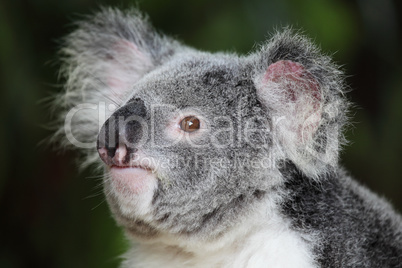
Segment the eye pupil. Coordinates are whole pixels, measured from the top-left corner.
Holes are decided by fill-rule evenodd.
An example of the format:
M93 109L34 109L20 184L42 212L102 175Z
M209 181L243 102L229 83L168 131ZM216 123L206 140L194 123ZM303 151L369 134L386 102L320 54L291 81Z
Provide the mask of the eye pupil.
M200 127L200 122L198 118L192 116L188 116L183 119L180 124L181 129L187 132L192 132L198 130Z

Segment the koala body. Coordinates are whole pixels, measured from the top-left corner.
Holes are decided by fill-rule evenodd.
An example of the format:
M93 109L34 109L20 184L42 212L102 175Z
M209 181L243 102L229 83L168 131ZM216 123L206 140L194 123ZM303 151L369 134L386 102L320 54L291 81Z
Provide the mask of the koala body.
M59 120L64 123L56 135L63 145L81 149L84 165L94 164L103 170L105 194L117 223L122 226L133 243L132 249L125 255L124 267L402 267L402 220L385 201L351 179L338 163L338 153L343 142L342 130L346 122L348 103L345 98L342 74L329 58L322 55L310 41L288 29L276 34L255 52L245 56L226 53L213 54L192 49L168 37L158 34L137 10L123 11L103 8L98 14L78 23L78 29L66 37L61 58L63 62L61 73L66 79L66 89L58 99L57 105L63 109Z

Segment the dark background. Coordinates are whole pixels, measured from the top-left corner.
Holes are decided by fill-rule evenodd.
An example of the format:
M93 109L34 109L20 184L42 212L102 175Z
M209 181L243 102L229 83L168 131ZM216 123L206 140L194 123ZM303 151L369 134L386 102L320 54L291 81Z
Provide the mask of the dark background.
M61 90L60 83L57 79L57 65L53 64L57 47L57 40L73 29L70 22L80 14L85 14L96 9L99 4L126 7L135 2L117 1L72 0L68 1L36 0L2 0L0 4L0 168L0 267L118 267L119 256L127 246L122 234L111 217L99 187L100 179L87 171L78 174L73 152L58 153L39 143L52 133L45 127L51 117L49 108L40 101ZM401 22L400 1L394 0L328 0L324 1L306 0L242 0L205 0L189 1L144 0L136 3L142 10L149 14L156 28L175 36L186 43L199 49L214 51L223 50L245 53L254 47L254 43L263 41L273 29L288 25L304 29L305 33L316 41L326 53L334 54L335 61L342 65L348 77L347 81L353 90L349 95L355 106L352 111L354 127L347 132L347 137L351 142L342 155L342 162L358 180L388 199L401 211L402 207L401 187L402 155L402 105Z

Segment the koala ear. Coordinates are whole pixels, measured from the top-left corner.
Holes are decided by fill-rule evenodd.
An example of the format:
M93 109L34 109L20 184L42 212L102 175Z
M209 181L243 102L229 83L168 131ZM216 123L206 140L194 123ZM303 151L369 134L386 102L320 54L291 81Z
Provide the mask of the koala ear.
M143 76L172 54L180 46L177 42L158 34L141 14L135 10L123 11L108 8L102 10L86 20L79 22L77 29L65 38L61 54L62 65L61 73L66 79L66 89L77 98L86 101L90 98L95 101L110 100L119 104L127 92L132 92L133 85Z
M257 52L249 57L254 67L253 79L256 89L257 96L267 111L272 123L272 137L278 151L279 158L291 161L310 177L317 178L331 167L337 166L340 146L344 141L342 134L343 127L346 122L346 115L348 103L344 98L343 92L344 84L342 74L327 56L323 56L315 46L307 39L297 34L293 34L291 30L286 29L282 33L278 33Z
M107 91L103 94L110 95L108 96L118 102L130 90L137 81L154 67L154 63L149 53L141 49L134 43L124 39L119 39L113 44L111 44L105 60L101 63L99 63L100 73L99 79L103 84ZM107 90L109 87L109 93Z
M308 141L315 133L319 125L321 118L321 94L319 84L311 74L299 63L288 60L281 60L269 65L264 75L262 83L257 90L261 100L265 105L270 105L272 91L280 91L277 97L279 97L278 101L286 108L287 112L284 116L292 119L293 123L289 126L296 136L296 142L301 143Z

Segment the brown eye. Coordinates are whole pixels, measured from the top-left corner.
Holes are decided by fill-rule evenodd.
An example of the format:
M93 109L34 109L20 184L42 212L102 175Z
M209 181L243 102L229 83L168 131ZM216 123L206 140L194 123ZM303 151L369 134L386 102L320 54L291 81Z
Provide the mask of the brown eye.
M183 119L180 124L180 128L184 131L189 132L193 132L199 129L200 127L200 123L199 119L193 116L188 116Z

